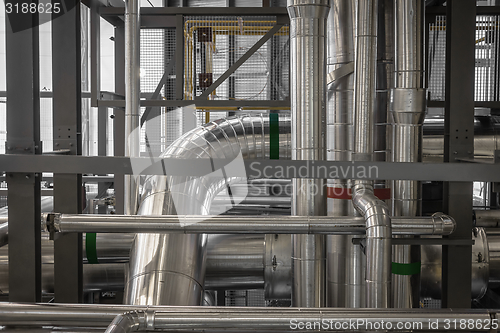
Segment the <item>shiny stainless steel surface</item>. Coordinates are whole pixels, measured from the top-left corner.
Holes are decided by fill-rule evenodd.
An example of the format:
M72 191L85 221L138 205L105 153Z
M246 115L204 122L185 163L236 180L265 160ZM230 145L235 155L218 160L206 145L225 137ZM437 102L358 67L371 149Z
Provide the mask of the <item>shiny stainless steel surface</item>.
M472 239L476 242L472 247L472 259L471 257L472 272L471 299L479 299L483 297L488 288L489 279L495 280L495 274L499 271L495 261L490 262L490 252L495 257L496 255L493 249L497 247L496 241L495 237L490 237L483 228L474 228L472 232ZM441 299L441 285L442 273L441 269L442 263L442 248L438 245L429 245L421 247L421 297L431 297L437 299ZM495 245L489 247L490 238ZM490 267L495 266L493 270L490 275Z
M329 12L330 0L287 0L287 7L290 18L290 79L291 85L290 94L292 121L291 141L292 151L292 160L326 160L326 19ZM292 271L293 277L292 306L317 307L325 306L326 287L325 282L325 237L320 235L293 235L292 240ZM326 216L326 181L321 179L304 179L294 178L293 183L292 206L292 215L307 216Z
M290 255L292 250L291 235L266 234L265 238L264 277L265 283L264 287L265 299L270 300L287 300L291 299L292 289L292 259Z
M500 134L493 135L474 135L474 158L493 158L495 150L500 150ZM442 159L444 152L444 137L441 135L430 135L423 138L423 153L424 159L427 158L437 157Z
M495 229L486 229L487 241L488 246L489 268L489 287L494 288L500 286L500 232Z
M327 264L327 306L342 307L361 307L361 289L365 278L359 273L362 261L362 254L359 247L352 244L352 235L328 235L326 248ZM337 80L330 85L327 94L327 160L348 161L352 160L353 142L353 128L354 74L352 73ZM354 30L356 23L356 2L349 0L332 0L330 11L327 20L327 72L337 71L354 64ZM329 216L353 216L354 210L350 200L331 198L327 198L327 211ZM328 181L328 187L346 190L349 186L346 180L337 179Z
M435 309L427 310L422 309L409 311L401 309L382 310L366 309L326 309L322 308L304 309L291 308L219 307L160 307L64 304L33 304L2 303L0 307L0 321L2 325L31 327L46 326L73 327L106 327L112 322L119 324L119 320L115 321L115 317L122 318L124 314L130 315L138 330L161 330L176 331L187 329L194 331L241 331L256 330L266 332L291 331L291 325L295 320L303 322L328 322L339 323L340 327L347 327L346 331L367 331L366 323L371 322L373 326L384 322L389 331L402 331L398 322L414 331L429 331L429 321L437 323L435 331L460 330L459 325L446 329L446 322L463 319L475 322L489 322L499 314L494 310L479 309L469 310ZM364 319L364 324L354 328L349 328L352 322L356 323L360 319ZM477 331L489 331L489 325L477 326ZM124 327L123 333L129 330Z
M205 282L205 289L221 288L233 290L246 289L264 289L264 254L265 248L263 235L212 235L208 237L207 254L207 276ZM124 289L125 281L126 264L129 260L129 254L134 234L97 234L96 243L96 253L99 264L84 264L83 269L84 282L83 286L84 292L95 291L120 291ZM54 261L53 252L53 243L49 238L49 233L42 233L42 294L48 295L53 293L54 287L53 265ZM8 265L8 245L0 249L0 290L2 295L9 294ZM292 246L288 243L282 252L286 252L289 261ZM84 262L87 263L85 241L86 234L82 234L84 238L83 244ZM290 264L288 268L284 267L285 272L290 276ZM288 289L288 300L291 294Z
M262 281L264 266L264 254L265 240L263 235L237 235L217 234L208 236L207 253L207 276L217 277L223 280L225 277L246 276L250 275L259 276Z
M424 73L423 68L423 44L424 10L425 4L423 0L394 0L394 19L395 24L394 47L394 87L391 91L390 115L389 120L392 124L392 131L393 139L391 151L391 161L396 162L421 162L422 123L425 117L426 103L426 91L423 84ZM394 216L415 216L420 215L421 205L421 183L416 181L397 180L391 182L391 200L392 212ZM392 306L398 308L404 308L419 307L420 296L419 291L419 275L402 275L392 274L393 291ZM420 261L420 251L417 246L401 245L395 245L393 249L393 262L407 264Z
M387 205L373 194L373 187L368 184L359 183L353 187L352 199L354 207L366 219L366 306L370 308L386 308L390 307L391 286L391 267L392 263L391 248L391 237L392 239L391 220Z
M0 219L0 247L4 246L4 245L8 244L8 228L7 217L1 218Z
M61 214L56 229L63 232L93 232L124 233L128 232L147 233L162 233L195 234L199 233L214 234L264 234L268 233L279 234L364 234L366 227L364 217L320 216L252 216L203 215L207 219L200 221L200 215L187 215L183 216L171 215L147 215L139 216L117 215L83 215ZM430 217L393 217L393 234L423 235L448 234L454 232L455 222L450 216L436 214ZM365 192L369 193L373 190L369 189ZM365 200L357 198L358 202Z
M376 88L376 70L377 48L377 19L378 1L372 0L358 0L357 19L357 26L355 38L356 42L355 65L354 115L354 154L353 159L357 160L368 161L373 160L374 144L374 111L376 96L375 92Z
M126 303L152 305L156 304L199 305L202 300L206 257L206 235L200 234L177 235L173 234L138 234L131 250L130 271L125 294ZM241 158L264 158L269 155L270 146L269 119L264 116L243 116L211 122L187 133L174 142L161 157L184 158L196 157L200 158L223 157L231 159L235 158L241 153ZM186 214L207 215L209 211L211 202L217 193L232 183L247 180L237 177L226 179L208 175L203 177L150 176L146 179L142 201L139 211L139 215L182 215ZM289 157L290 126L288 117L280 116L280 132L279 137L280 159ZM184 227L189 228L188 222L184 221ZM180 225L178 221L174 224Z
M474 213L474 218L475 226L479 227L492 228L498 228L500 225L500 210L475 210Z
M140 157L140 16L140 0L125 0L125 99L125 139L125 156L136 157ZM133 175L126 175L124 187L124 200L125 214L136 214L138 205L139 195L139 190L138 177Z

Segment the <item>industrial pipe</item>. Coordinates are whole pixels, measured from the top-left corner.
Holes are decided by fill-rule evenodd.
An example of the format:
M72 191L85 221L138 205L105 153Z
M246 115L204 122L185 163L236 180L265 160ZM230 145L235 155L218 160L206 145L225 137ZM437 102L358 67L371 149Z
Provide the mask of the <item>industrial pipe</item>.
M125 156L130 157L140 157L140 16L140 0L125 0L125 99ZM139 193L138 177L133 175L126 175L124 185L124 204L125 214L131 215L136 214L138 205Z
M393 139L391 153L393 162L421 162L422 123L425 117L426 103L426 90L424 89L423 52L424 0L394 0L394 15L395 21L394 48L394 87L391 91L389 121L392 125L392 135ZM421 183L417 181L405 180L393 180L391 184L391 203L393 216L419 216L421 209ZM398 308L410 308L419 306L419 273L415 271L410 274L392 274L392 306ZM396 265L408 267L414 266L420 262L420 251L419 246L403 245L395 245L393 249L393 261Z
M331 331L369 331L374 330L397 331L405 330L418 331L438 331L461 330L460 324L450 325L455 319L457 323L487 323L487 325L476 325L474 331L489 331L496 320L491 320L498 315L497 311L482 309L466 310L442 309L423 309L413 310L393 309L384 311L371 309L279 308L203 307L127 306L69 304L29 304L5 303L0 305L0 322L5 326L39 327L44 326L69 327L107 327L111 322L115 328L122 321L114 319L118 316L122 317L127 314L133 317L130 323L140 331L145 330L151 331L158 330L178 331L184 329L207 332L222 331L252 331L287 332L308 325L319 330L322 324L332 326ZM128 332L131 326L124 325L115 332Z
M189 305L200 305L202 300L206 259L206 234L148 234L142 233L137 235L131 249L129 277L125 293L125 303L156 305L160 304ZM232 159L247 158L264 158L269 157L271 146L269 118L261 116L241 116L218 120L192 130L172 143L160 157L184 159L195 157L209 159L213 157ZM230 188L230 184L248 180L242 177L217 175L212 174L215 170L209 170L208 175L202 177L150 176L145 181L143 197L138 215L177 215L175 224L179 225L178 217L186 214L208 215L212 200L220 190ZM289 147L290 118L280 115L275 125L276 131L272 136L276 141L272 146L282 158L289 158ZM183 220L184 227L189 228L187 224L201 221ZM154 232L160 229L154 228L149 232ZM136 231L140 229L131 228Z
M290 18L290 96L292 120L292 133L291 137L292 145L292 160L326 160L326 50L325 46L326 26L326 19L329 12L330 0L287 0L287 7ZM326 240L324 235L292 235L292 305L304 307L321 307L326 305L326 294L325 273L326 259L325 246ZM301 216L326 216L326 182L322 179L313 179L293 178L292 215Z
M228 216L224 215L210 216L202 216L206 219L201 221L199 215L187 215L181 216L175 215L139 216L117 215L90 215L54 214L54 223L49 225L49 230L56 232L88 232L111 233L149 233L210 234L346 234L363 234L368 231L365 224L366 218L360 217L310 216ZM436 214L431 217L395 217L393 234L425 235L434 235L451 234L456 226L453 219L446 215ZM369 204L362 197L362 191L358 187L355 195L353 195L354 201L360 212L364 217L365 212L378 205L379 201ZM374 220L370 220L372 226Z
M493 228L497 228L500 227L500 210L474 210L474 225L477 227Z
M327 159L335 161L351 161L353 148L353 128L354 124L353 113L354 89L354 29L356 22L356 3L351 0L332 0L330 11L327 20L327 65L329 76L334 76L335 80L331 84L327 92ZM363 307L363 289L364 279L361 271L364 256L360 247L353 244L352 239L360 236L346 235L328 235L326 248L327 264L327 306L340 307ZM327 215L332 216L354 216L354 210L350 200L343 198L327 198ZM329 179L326 184L336 192L346 193L350 185L346 179Z
M358 0L355 68L354 113L355 120L354 135L354 148L353 159L359 161L373 161L374 147L374 108L376 84L377 28L378 0ZM354 181L352 189L352 199L354 208L366 219L366 306L372 308L387 308L390 304L391 243L391 220L387 205L374 195L372 182Z

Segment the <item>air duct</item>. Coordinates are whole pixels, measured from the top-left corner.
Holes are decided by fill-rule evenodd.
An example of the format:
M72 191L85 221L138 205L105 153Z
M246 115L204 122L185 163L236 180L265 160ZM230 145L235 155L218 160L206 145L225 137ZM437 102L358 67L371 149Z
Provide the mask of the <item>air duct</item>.
M395 69L394 78L395 88L391 90L391 98L390 121L393 126L392 162L421 162L422 144L422 126L425 115L425 90L423 86L424 73L423 68L423 52L424 0L394 0L395 32ZM419 299L419 293L420 251L418 246L402 245L394 245L393 264L404 268L402 273L398 271L392 275L393 291L393 306L400 308L418 307ZM420 214L421 206L421 183L417 181L401 180L392 181L392 216L407 216L412 217Z
M126 304L149 305L200 305L202 300L205 271L206 249L206 235L198 234L138 234L133 244L130 259L130 271L125 294ZM269 118L264 116L243 116L224 119L209 123L187 133L172 143L161 156L167 158L210 158L214 157L234 159L241 153L241 158L268 158L270 153L270 145ZM225 189L233 182L240 182L242 178L221 178L208 175L202 177L148 176L144 186L145 190L138 215L175 215L179 213L199 215L208 215L212 199L221 189ZM284 116L279 116L278 143L280 158L289 158L288 154L290 119Z
M292 160L326 160L326 50L325 46L326 36L326 19L329 12L330 0L287 0L287 7L290 18L290 57L291 87L290 92L292 123ZM325 306L325 267L326 263L325 252L325 236L315 235L292 235L292 278L293 282L292 293L292 305L304 307L320 307ZM293 183L292 206L292 215L305 216L326 216L326 184L324 179L312 179L294 178Z

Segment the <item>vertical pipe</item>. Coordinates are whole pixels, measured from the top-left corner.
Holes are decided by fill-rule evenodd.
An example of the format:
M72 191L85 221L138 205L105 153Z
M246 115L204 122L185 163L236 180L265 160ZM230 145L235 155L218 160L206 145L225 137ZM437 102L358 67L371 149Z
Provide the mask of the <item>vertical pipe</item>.
M374 114L376 91L377 30L378 0L358 0L355 65L354 117L355 121L354 132L354 146L353 159L359 161L372 161L374 152ZM391 244L391 221L387 205L376 197L373 190L373 182L367 181L355 181L352 188L352 198L355 209L366 218L366 306L372 308L389 308L390 298Z
M329 0L287 0L287 6L290 17L290 50L292 130L292 160L326 160L326 143L326 51L325 46L326 20L329 10ZM320 307L325 306L325 237L318 235L292 235L292 274L293 278L292 305L304 307ZM321 179L294 179L293 184L292 207L292 215L315 216L326 215L326 182Z
M125 156L132 157L140 157L140 132L139 128L140 124L140 22L139 18L140 6L140 0L125 0L125 99L126 103L125 110ZM133 175L125 175L124 198L125 214L131 215L136 214L138 205L138 190L137 177Z
M395 32L395 87L391 93L391 103L390 120L393 126L394 140L391 154L393 162L421 162L422 148L422 127L425 114L425 98L423 62L423 38L424 0L394 0ZM402 271L395 269L393 273L393 306L399 308L407 308L418 307L419 299L420 251L418 246L394 245L393 265L402 268ZM420 214L421 200L420 182L404 180L395 180L392 187L392 212L394 216L416 216Z
M335 307L364 307L364 295L363 291L364 277L362 266L364 258L360 247L353 244L352 239L358 236L346 235L328 235L327 240L327 305ZM333 82L327 92L327 124L328 160L347 161L352 160L353 140L353 111L354 89L354 74L351 73ZM354 62L354 30L356 19L357 2L350 0L333 0L327 22L327 72L330 73ZM348 190L349 185L347 180L336 179L328 181L328 215L335 216L353 216L354 210L350 200L341 198Z

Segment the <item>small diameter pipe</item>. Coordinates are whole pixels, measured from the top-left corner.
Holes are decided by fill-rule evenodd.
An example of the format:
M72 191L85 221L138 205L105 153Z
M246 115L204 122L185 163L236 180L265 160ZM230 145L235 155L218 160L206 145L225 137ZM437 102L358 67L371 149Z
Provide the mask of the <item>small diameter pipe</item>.
M307 216L204 216L205 220L200 221L200 216L173 216L164 215L156 216L92 215L52 214L47 223L48 229L57 232L91 232L114 233L180 233L191 234L195 233L218 234L264 234L268 233L279 234L364 234L366 230L365 218L359 217ZM420 235L449 235L455 230L455 221L449 216L441 214L435 214L431 217L393 217L393 234ZM191 220L197 222L191 224Z

